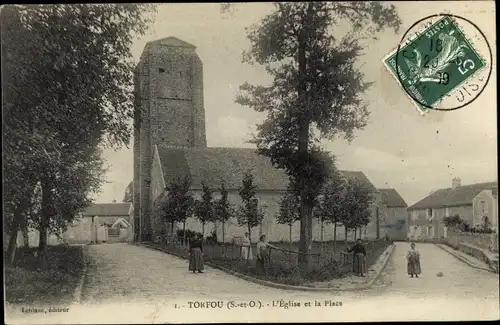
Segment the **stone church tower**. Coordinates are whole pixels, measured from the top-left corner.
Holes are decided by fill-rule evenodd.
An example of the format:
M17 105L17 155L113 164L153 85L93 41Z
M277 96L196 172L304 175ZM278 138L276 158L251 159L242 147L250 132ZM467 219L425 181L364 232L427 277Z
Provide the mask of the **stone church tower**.
M195 51L196 47L174 37L170 37L147 43L135 72L135 104L137 108L134 118L134 178L133 195L135 239L152 240L151 217L153 203L151 199L151 170L154 146L163 147L206 147L205 122L203 98L203 86L202 63Z

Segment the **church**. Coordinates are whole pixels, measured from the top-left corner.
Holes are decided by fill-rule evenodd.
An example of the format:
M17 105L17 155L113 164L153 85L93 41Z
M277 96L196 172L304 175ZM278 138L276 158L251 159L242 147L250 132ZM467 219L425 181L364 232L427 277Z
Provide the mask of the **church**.
M241 202L238 192L245 171L251 171L256 185L259 208L265 216L261 225L252 231L252 241L257 241L260 234L266 234L270 241L289 240L289 226L276 223L275 216L279 209L280 201L288 184L288 179L282 170L274 168L268 158L257 154L255 149L243 148L207 147L205 131L205 119L203 85L203 70L202 63L196 52L196 47L172 36L147 43L143 52L135 72L136 107L140 108L134 119L133 166L134 170L133 187L133 200L134 232L136 240L148 241L156 239L164 223L154 215L154 205L165 193L165 186L178 177L188 176L192 179L191 192L195 198L201 198L202 190L201 182L206 182L214 191L214 199L220 197L218 190L223 180L229 193L229 200L236 208ZM371 190L375 200L372 205L372 220L362 233L362 237L371 238L385 235L379 231L385 225L396 220L386 220L388 205L383 202L382 192L376 188L361 171L342 171L342 175L347 178L355 178ZM225 225L225 240L229 241L235 237L244 235L246 228L238 226L235 218L231 218ZM205 230L205 236L216 230L218 240L222 239L222 227L218 224L208 224ZM188 218L185 228L201 232L201 224L193 218ZM333 240L333 225L326 225L324 229L324 240ZM320 240L320 224L314 221L313 240ZM292 240L299 240L299 222L292 228ZM343 229L338 229L336 236L340 239L344 238ZM406 220L406 214L395 217Z

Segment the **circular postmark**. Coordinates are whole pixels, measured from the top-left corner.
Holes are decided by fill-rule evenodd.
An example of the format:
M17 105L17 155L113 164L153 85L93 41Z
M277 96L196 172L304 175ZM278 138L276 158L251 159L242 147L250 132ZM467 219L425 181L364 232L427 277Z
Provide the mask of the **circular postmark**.
M395 53L388 60L399 82L407 94L419 107L421 111L431 110L450 111L462 108L470 104L482 94L491 77L493 57L490 45L485 35L476 24L465 18L455 15L442 13L425 17L414 23L403 35ZM488 61L484 59L483 54L487 52Z

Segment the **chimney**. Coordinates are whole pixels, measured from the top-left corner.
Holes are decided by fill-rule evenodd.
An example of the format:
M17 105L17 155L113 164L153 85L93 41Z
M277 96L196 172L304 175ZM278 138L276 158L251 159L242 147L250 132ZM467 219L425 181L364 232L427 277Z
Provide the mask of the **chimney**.
M461 186L461 179L457 177L455 177L454 179L453 177L452 184L452 189L454 189L460 186Z

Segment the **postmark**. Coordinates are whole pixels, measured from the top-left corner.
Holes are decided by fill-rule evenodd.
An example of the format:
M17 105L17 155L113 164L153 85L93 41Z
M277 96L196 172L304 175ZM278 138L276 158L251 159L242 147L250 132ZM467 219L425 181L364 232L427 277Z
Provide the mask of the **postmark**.
M492 69L492 54L490 46L484 33L472 22L462 17L445 13L424 17L411 26L403 36L397 48L383 59L383 63L395 78L413 103L422 114L431 110L451 111L467 106L479 97L484 90L490 78Z

